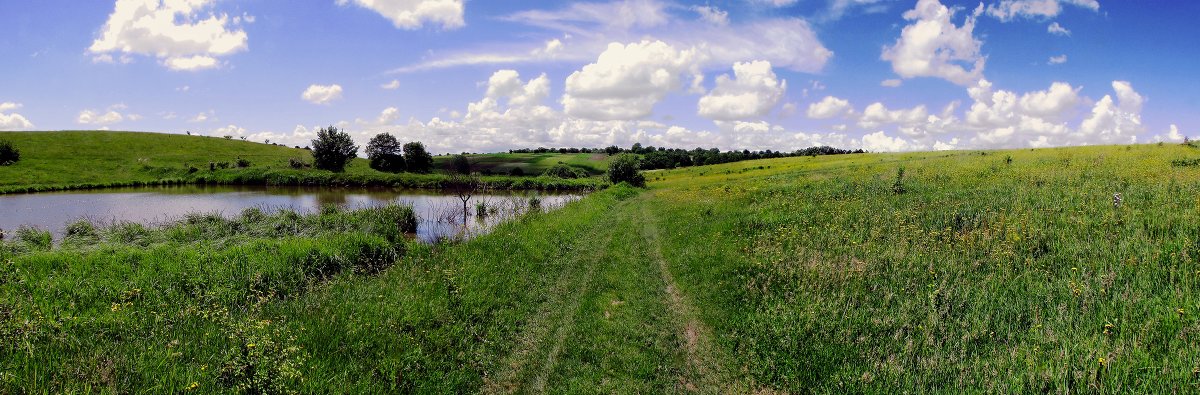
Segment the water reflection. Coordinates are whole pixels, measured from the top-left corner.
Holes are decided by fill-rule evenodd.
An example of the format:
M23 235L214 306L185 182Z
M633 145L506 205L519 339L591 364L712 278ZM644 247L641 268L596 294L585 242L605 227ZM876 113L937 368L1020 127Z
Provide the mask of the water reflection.
M101 226L119 222L135 222L151 226L164 224L190 213L217 213L227 217L237 216L244 209L254 207L270 212L286 209L310 213L325 205L335 205L349 209L378 206L394 203L411 204L421 220L417 237L424 241L434 241L446 238L463 238L485 232L498 223L529 211L531 197L541 201L541 205L556 208L581 196L576 194L490 191L473 195L464 211L462 202L457 196L440 194L436 191L366 188L278 187L247 186L190 186L141 187L10 195L0 195L0 228L10 232L23 225L48 229L60 236L68 223L81 219L86 219ZM480 215L477 203L484 205L484 215Z

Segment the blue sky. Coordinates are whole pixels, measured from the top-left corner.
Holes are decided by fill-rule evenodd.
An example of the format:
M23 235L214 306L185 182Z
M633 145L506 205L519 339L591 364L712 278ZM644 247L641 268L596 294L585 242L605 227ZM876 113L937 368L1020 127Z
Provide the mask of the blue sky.
M631 145L789 150L823 144L880 151L1023 147L1144 142L1200 137L1200 43L1200 26L1189 20L1200 14L1200 2L1081 0L896 1L886 0L736 0L703 2L643 0L577 2L424 0L246 0L137 0L91 1L48 0L33 2L0 1L0 54L0 130L108 129L227 135L305 146L320 125L340 125L362 142L381 131L425 142L436 152L491 152L523 147Z

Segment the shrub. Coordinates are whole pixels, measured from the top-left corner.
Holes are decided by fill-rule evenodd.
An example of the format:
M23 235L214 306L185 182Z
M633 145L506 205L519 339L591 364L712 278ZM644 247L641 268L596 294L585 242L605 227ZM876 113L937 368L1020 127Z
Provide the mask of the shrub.
M319 169L340 172L350 163L357 154L358 148L353 142L349 134L339 130L335 127L320 128L316 139L312 140L313 165Z
M894 194L902 194L906 193L906 189L903 183L904 174L905 172L903 167L900 167L897 171L896 177L894 182L892 186L892 190Z
M249 160L239 157L235 160L236 167L241 168L247 168L251 166L251 162Z
M289 166L294 169L302 169L311 167L311 164L306 162L299 158L289 158Z
M471 167L469 158L463 154L458 154L453 157L451 161L451 168L455 173L462 174L471 174Z
M424 145L420 142L409 142L403 146L403 158L408 171L418 173L428 173L432 171L433 160L431 155L427 152Z
M585 171L560 163L553 166L541 174L544 176L568 179L584 178L588 176Z
M645 176L639 171L638 160L638 156L631 154L621 154L611 161L608 170L608 177L611 182L615 184L626 182L633 186L640 187L645 186Z
M524 170L520 167L515 167L508 173L512 176L524 176L525 174Z
M366 150L370 163L370 168L380 171L397 173L404 171L406 167L404 158L401 154L401 146L395 137L387 133L380 133L371 139L367 145Z
M1195 167L1200 166L1200 158L1195 159L1179 159L1172 161L1172 166L1177 167Z
M11 142L4 140L0 140L0 166L4 166L16 163L20 158L19 150L14 147Z

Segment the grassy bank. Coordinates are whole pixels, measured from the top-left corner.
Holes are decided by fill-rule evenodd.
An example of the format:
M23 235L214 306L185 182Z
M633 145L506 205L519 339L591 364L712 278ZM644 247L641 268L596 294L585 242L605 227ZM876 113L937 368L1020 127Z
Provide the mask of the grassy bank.
M687 393L1004 392L1187 393L1200 388L1200 167L1175 164L1200 157L1200 150L1178 144L1004 151L850 155L753 161L651 173L649 190L615 186L550 213L532 213L469 242L433 247L397 244L366 226L329 241L320 230L281 237L198 231L152 231L145 248L125 239L59 247L11 247L0 280L4 342L0 391L218 392L275 389L281 392ZM308 271L325 256L349 257L334 270ZM286 220L270 219L244 229L275 229ZM390 265L362 264L399 257ZM176 257L158 261L145 253Z
M0 166L0 194L126 186L198 184L285 185L319 185L365 187L382 186L405 188L439 189L448 177L440 174L384 173L369 168L367 159L355 159L341 174L309 168L295 169L290 165L293 158L311 164L311 153L307 150L238 140L209 137L151 133L87 131L61 132L2 132L0 138L10 141L21 151L21 160L10 166ZM604 181L598 178L571 180L532 176L540 173L538 165L527 163L527 158L509 158L503 153L494 158L487 155L475 157L476 161L496 166L512 163L519 166L529 165L529 177L490 176L483 178L490 187L496 189L576 190L590 190L604 187ZM238 167L238 158L247 161L246 167Z

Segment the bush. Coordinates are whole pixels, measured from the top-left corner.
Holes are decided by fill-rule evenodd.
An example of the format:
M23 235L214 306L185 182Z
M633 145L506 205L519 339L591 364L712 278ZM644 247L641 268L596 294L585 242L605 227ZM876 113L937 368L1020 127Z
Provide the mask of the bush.
M311 167L311 164L308 163L299 158L289 158L289 166L294 169L303 169Z
M525 174L524 170L520 167L516 167L511 170L509 174L512 176L524 176Z
M621 154L611 161L608 170L608 178L614 184L625 182L637 187L641 187L645 186L645 179L644 175L640 173L638 164L639 160L637 156L632 154Z
M241 168L247 168L251 166L251 162L249 160L239 157L235 160L236 167Z
M420 142L411 142L403 145L403 157L408 171L418 173L428 173L432 171L433 160L431 155L427 152L424 145Z
M349 134L339 130L335 127L320 128L316 139L312 140L313 165L319 169L340 172L353 160L357 153L358 148L353 142Z
M371 168L379 171L396 173L404 171L406 167L404 158L401 154L401 146L394 136L386 133L380 133L371 139L366 148L366 152L369 159Z
M585 171L561 163L553 166L541 174L544 176L568 179L584 178L588 176Z
M469 159L466 155L462 154L458 154L453 157L451 161L451 168L455 173L462 174L471 174L471 168Z
M0 140L0 165L10 165L16 163L20 158L19 150L14 147L8 140Z

